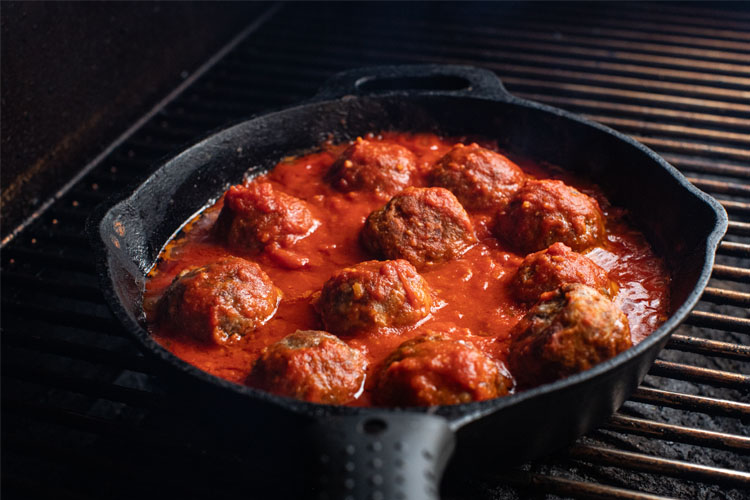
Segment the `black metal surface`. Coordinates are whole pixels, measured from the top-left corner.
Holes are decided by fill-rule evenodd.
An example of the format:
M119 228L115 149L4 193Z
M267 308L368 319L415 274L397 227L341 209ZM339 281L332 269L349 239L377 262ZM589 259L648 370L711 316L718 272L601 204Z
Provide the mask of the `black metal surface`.
M215 200L230 184L239 182L245 174L263 172L291 153L316 148L324 139L349 140L375 130L436 131L449 135L469 134L496 139L507 153L574 170L600 184L611 201L625 209L672 269L670 319L638 345L587 372L511 396L478 403L440 407L426 411L448 418L446 425L459 433L459 454L463 462L485 455L499 465L534 459L567 444L609 416L639 384L673 329L686 317L699 298L711 272L716 248L727 227L726 213L716 201L697 190L664 160L628 137L558 109L516 98L507 92L493 72L465 66L435 65L403 65L360 69L338 74L327 81L310 103L263 115L216 133L169 160L133 192L103 204L89 220L89 231L105 298L119 320L155 361L186 377L190 388L202 386L222 407L238 398L248 399L255 414L285 409L301 416L299 426L339 414L338 425L345 436L360 439L366 437L358 422L375 410L317 405L285 399L220 379L185 363L154 341L143 325L141 299L147 276L163 247L193 214ZM406 417L399 411L378 411L378 416L389 428L392 439L428 450L438 445L431 440L418 443L406 433L410 428L399 423ZM370 484L367 471L359 467L350 473L360 498L387 491L382 484ZM343 467L348 459L334 460L329 443L323 447L333 466ZM286 431L269 420L262 432L272 435ZM395 475L399 469L394 462L383 462L382 474ZM714 380L717 375L692 368L694 377ZM555 420L547 419L545 409L558 408ZM435 419L432 415L422 415L426 427ZM728 385L747 383L748 379L731 379ZM423 409L407 417L416 421ZM441 433L421 435L439 440ZM357 448L357 459L368 453ZM419 488L409 488L405 491L415 495ZM312 448L312 443L302 442L303 448Z
M704 187L727 207L731 220L726 242L749 244L743 224L750 222L750 199L742 190L750 180L747 93L750 88L750 16L742 4L543 5L533 3L472 5L412 4L405 6L288 6L146 124L3 249L2 300L2 449L3 495L10 497L130 498L168 492L169 496L206 497L261 496L273 488L288 488L298 476L284 466L284 458L255 431L252 419L237 424L227 415L197 414L175 394L167 393L109 315L97 289L91 256L81 233L83 221L94 206L125 184L145 178L158 159L231 120L307 98L333 71L370 64L417 62L456 62L489 66L502 76L512 93L590 115L650 145L692 178L710 182ZM750 374L750 365L740 349L705 351L707 346L689 342L661 351L660 360L719 372L708 384L682 368L649 377L617 415L678 427L678 431L642 426L624 431L622 419L582 437L577 448L516 468L449 468L442 490L444 498L519 498L542 492L559 496L646 498L650 495L686 498L744 498L750 465L745 440L749 434L750 400L747 386L727 387L722 374ZM687 338L744 346L750 264L746 257L720 249L710 286L723 292L712 292L678 333ZM210 433L218 420L228 432Z
M2 32L0 88L2 130L0 130L2 193L0 200L3 224L0 233L2 239L60 188L66 179L77 173L109 143L191 73L255 17L264 6L259 3L222 3L221 7L195 2L154 2L138 6L127 2L108 3L54 2L9 2L1 5L0 28Z

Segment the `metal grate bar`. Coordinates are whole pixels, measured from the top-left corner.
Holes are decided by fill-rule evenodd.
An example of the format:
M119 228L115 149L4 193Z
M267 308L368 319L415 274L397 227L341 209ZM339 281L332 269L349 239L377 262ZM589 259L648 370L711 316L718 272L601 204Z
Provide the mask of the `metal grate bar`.
M718 252L722 254L727 255L745 258L750 258L750 244L738 243L734 242L722 241L719 246Z
M550 68L528 66L528 61L524 61L525 65L520 65L504 63L491 63L493 69L505 75L512 74L537 77L546 75L551 79L597 83L608 86L615 85L623 87L631 87L654 90L656 92L668 92L672 94L687 94L728 101L735 101L741 103L747 99L747 92L740 90L712 86L649 80L645 78L637 78L607 74L587 73L575 70L548 69ZM495 53L496 57L500 54Z
M580 98L559 95L522 92L514 92L517 96L532 100L541 101L568 108L576 108L584 110L593 110L600 112L604 110L629 115L641 116L645 118L672 121L678 120L698 124L710 125L724 129L735 128L746 130L750 125L750 119L723 116L714 114L694 112L657 107L629 104L600 100ZM712 166L714 162L707 162L699 158L686 158L665 154L664 158L673 163L669 158L675 158L687 165L694 163L704 168ZM728 165L728 172L750 177L750 168Z
M148 374L152 373L152 366L142 358L136 355L127 354L89 345L83 345L65 340L42 337L34 333L30 334L23 334L5 330L3 334L3 346L26 349L34 351L92 363L115 367Z
M671 497L666 497L600 484L568 479L556 476L513 471L501 473L498 478L505 482L520 488L559 494L566 497L571 496L577 498L600 499L635 500L670 500Z
M664 406L686 411L691 411L714 415L737 418L750 418L750 404L715 398L680 393L641 386L635 392L629 400L636 402Z
M744 361L750 361L750 346L704 339L675 334L672 334L665 348L713 356L717 356Z
M717 49L745 52L750 50L750 44L746 43L719 39L702 38L674 35L666 35L659 32L648 32L648 39L657 42L663 42L675 45ZM596 44L598 35L614 39L633 40L643 40L644 32L626 29L607 28L569 24L564 27L564 37L568 37L567 33L574 33L586 35L592 38L591 42ZM525 21L522 26L539 30L556 32L561 29L559 23L546 23Z
M750 196L750 184L746 184L732 183L707 179L703 179L692 177L688 177L688 180L697 187L705 191L710 192L743 196Z
M626 416L621 414L615 414L601 427L605 429L629 433L670 441L686 443L737 452L750 452L750 437L736 435L662 423L635 417Z
M552 65L567 65L601 71L601 66L607 64L601 61L588 61L580 59L569 59L520 51L507 52L501 49L489 51L476 49L469 52L457 51L442 37L434 41L434 44L445 44L440 49L440 57L444 62L446 55L454 54L464 61L482 65L503 72L514 72L522 71L528 74L535 74L541 70L528 66L520 66L497 62L498 58L506 60L516 60L526 65L533 63L543 63L547 66ZM547 68L559 77L565 76L603 82L626 84L639 88L668 88L673 91L678 90L672 86L682 84L663 82L654 82L653 77L658 76L665 79L669 70L663 67L649 68L642 66L631 66L630 69L638 68L638 73L647 75L644 80L632 79L620 81L620 77L590 73L573 73ZM403 41L382 42L395 52L400 48L404 53L386 52L389 57L408 57L409 51L418 52L421 60L428 61L438 56L427 55L437 50L433 45L423 45L416 48L412 45L404 46ZM336 37L329 35L323 42L331 44L325 51L334 51L346 56L352 51L342 47L345 36ZM706 95L734 95L741 103L742 94L724 89L714 92L705 87ZM707 75L681 71L678 76L693 80L700 80ZM742 78L733 82L745 86L750 83L750 79ZM722 75L712 75L710 81L715 84L717 80L721 80ZM503 47L514 44L510 41L503 42ZM284 32L285 39L295 34ZM283 40L275 40L271 43L283 43ZM694 87L690 91L697 91ZM688 91L687 86L683 90Z
M500 70L506 67L502 61L516 61L526 65L535 64L544 67L567 67L581 71L608 71L614 73L641 75L646 79L657 77L696 82L708 82L714 85L729 85L744 88L750 87L750 78L729 76L724 74L714 74L691 71L669 69L664 67L653 67L609 62L598 59L591 60L580 58L569 58L557 55L552 55L548 52L539 53L519 51L505 51L501 49L489 51L475 50L469 53L459 52L462 60L485 66ZM735 123L745 123L746 119L730 117L728 121L742 120ZM451 50L450 43L440 49ZM585 73L579 73L578 78L584 77ZM420 56L430 58L421 51Z
M712 484L717 483L729 486L750 487L750 473L739 471L650 456L645 454L605 448L597 446L577 444L568 449L567 454L572 458L597 464L603 464L621 468L626 467L631 469L682 478L692 481L704 481Z
M750 293L747 293L713 287L706 287L702 296L702 300L706 300L712 302L722 304L733 305L743 307L750 307Z
M720 72L741 75L750 75L750 69L745 65L667 55L650 54L643 52L600 49L568 43L566 38L543 41L538 35L527 40L521 39L515 34L504 37L505 29L493 32L488 36L477 36L473 27L470 33L462 33L448 25L433 24L422 27L417 41L410 30L398 30L399 19L389 20L392 26L390 40L381 40L381 47L389 47L388 41L432 44L443 42L450 39L451 34L461 34L463 42L458 49L470 48L475 45L485 50L473 50L471 53L484 52L491 55L501 53L502 49L514 48L516 53L520 51L539 52L546 54L562 54L579 58L591 58L609 60L635 62L641 65L680 68L691 70L699 69L712 73ZM343 38L350 40L357 35L368 35L377 36L383 33L374 33L367 23L347 26L340 26L318 37L318 42L332 40L341 43ZM284 31L281 35L286 39L290 37L304 37L293 31ZM426 52L429 46L418 46L421 52ZM450 49L451 45L446 43L446 48ZM453 49L446 54L457 52Z
M750 319L703 311L692 311L689 315L686 321L688 324L716 329L720 329L742 333L750 333Z
M2 307L5 311L11 311L16 315L23 317L29 320L38 320L47 322L51 322L60 326L70 327L93 331L99 333L121 337L125 335L120 324L111 317L103 317L61 308L52 308L36 304L18 303L3 300Z
M600 87L588 85L510 77L503 77L503 82L521 87L527 87L552 89L556 92L565 91L589 96L594 95L617 99L629 99L651 103L664 104L668 103L676 106L716 111L734 112L740 114L750 112L750 105L744 105L720 101L652 93L634 90ZM741 150L734 151L742 159L746 159Z
M712 7L695 7L700 4L696 2L688 5L684 4L677 7L665 3L655 4L656 3L649 4L649 11L653 11L661 13L665 15L686 15L695 16L696 19L703 21L728 21L732 23L736 23L743 20L750 20L750 14L742 11L734 10L727 11L717 10Z
M661 20L669 19L675 16L680 20L684 20L691 24L695 24L700 26L705 25L722 26L721 22L725 22L729 26L746 29L746 24L742 21L749 18L746 12L735 10L724 11L707 8L696 7L697 2L689 5L687 9L676 9L668 4L664 3L655 4L649 4L645 11L652 15L657 15ZM641 5L637 4L632 4L640 11L644 11Z
M565 34L561 37L553 32L535 29L528 24L524 24L522 29L515 29L505 26L500 29L494 27L489 29L481 28L472 31L476 33L488 34L493 37L511 37L515 39L525 39L533 41L540 41L550 43L561 42L569 46L584 46L590 44L596 37L596 46L603 48L611 48L620 49L647 54L662 54L680 57L688 56L697 59L724 61L735 61L746 55L742 52L750 48L744 44L737 44L737 51L726 47L721 50L691 47L680 44L665 44L652 41L647 42L630 40L622 40L610 38L605 35L598 36L594 35L585 36Z
M650 137L634 134L630 134L633 138L647 145L656 149L671 151L678 151L684 153L703 155L724 157L746 161L750 161L750 152L746 149L720 146L704 143L695 143L670 139Z
M649 372L650 375L678 379L698 383L705 383L719 386L736 388L741 389L750 389L750 376L719 370L705 368L657 359L654 363Z
M516 85L520 87L545 88L552 89L557 92L564 91L582 94L587 97L594 95L603 95L613 99L631 99L663 105L667 103L677 106L736 113L741 117L750 113L750 105L742 103L728 102L717 100L687 97L671 94L647 92L614 87L605 87L565 82L516 77L503 75L503 81L507 84ZM503 72L503 65L490 61L477 59L466 61L465 56L461 59L447 60L443 52L450 49L441 48L440 55L427 55L421 52L418 59L424 62L468 62ZM327 52L334 52L346 57L354 57L357 47L350 48L340 43L325 47ZM407 61L413 60L406 47L394 47L393 52L389 52L380 56ZM290 59L286 56L287 62L293 63L295 59L305 59L304 52L308 52L313 58L317 51L302 49ZM331 60L321 61L315 61L330 65ZM492 51L493 57L498 56L497 51ZM742 157L741 151L737 150L736 154ZM274 43L269 43L268 47L269 51ZM475 50L472 57L476 57L477 53ZM283 43L282 39L277 43Z
M513 61L519 61L529 64L536 64L548 66L568 67L582 71L605 71L613 73L636 75L641 75L645 78L654 77L660 74L665 78L670 78L675 80L695 82L707 82L713 85L720 85L737 87L741 88L750 85L750 78L723 74L702 73L683 69L673 69L662 66L652 67L619 62L614 62L597 59L570 58L563 56L546 53L539 54L530 52L508 52L500 50L491 52L495 57Z
M713 40L721 49L708 48L702 43L705 39L669 36L658 39L650 33L647 39L641 33L630 31L628 36L623 36L624 31L620 30L617 36L611 36L613 30L598 30L594 33L591 29L576 29L576 25L565 26L561 31L559 23L553 28L548 24L523 21L520 25L506 19L498 19L498 22L491 25L475 26L468 29L460 25L444 22L440 23L416 24L424 30L432 29L440 32L461 33L469 43L478 39L486 46L485 37L492 39L510 38L514 40L526 40L563 43L567 45L582 46L590 46L594 43L597 47L626 49L640 52L686 56L701 59L735 60L750 50L750 44L739 42L729 42L718 40Z
M122 422L117 422L83 413L54 406L39 404L34 402L15 400L4 398L3 403L4 411L9 411L54 424L72 428L86 433L101 434L125 440L131 440L150 446L166 444L163 436L148 429L126 424Z
M632 29L639 29L647 34L654 33L669 33L682 34L702 37L746 41L750 40L748 33L744 31L735 31L728 29L713 29L697 28L691 25L686 26L679 24L681 19L686 19L689 24L695 23L697 18L682 18L671 16L659 17L669 23L651 22L643 21L643 14L621 10L610 19L600 16L595 17L598 26L618 26L622 24L623 19L633 20L627 24ZM565 25L577 23L581 18L586 19L588 11L571 9L564 14L571 13L570 17L556 16L558 22L562 21ZM742 24L735 24L739 28L747 28ZM649 16L654 16L653 11L649 11ZM569 21L564 23L565 18Z
M723 265L717 265L719 264L713 266L712 275L714 278L727 279L733 280L741 282L750 283L750 269L746 269Z
M718 200L725 209L730 213L737 213L745 215L750 214L750 203L741 202L730 200L726 200L720 199Z
M685 136L696 139L715 140L743 144L750 144L750 134L747 134L702 128L698 128L691 126L676 125L660 123L656 123L648 121L614 117L605 115L591 114L584 115L590 119L621 130L626 129L634 129L638 130L671 135ZM749 192L745 191L740 194L746 194Z
M5 362L2 369L3 377L8 377L35 383L77 393L98 399L107 399L115 402L119 402L140 408L157 409L165 409L169 407L162 395L151 392L122 386L112 383L83 377L79 377L18 365Z
M728 234L731 234L745 236L750 236L750 223L741 222L733 221L729 221L728 228Z
M687 157L682 155L665 153L661 156L675 166L684 171L698 172L723 175L740 178L746 178L750 179L750 168L727 162L697 157Z
M740 11L735 19L732 14L738 11L734 9L706 14L706 9L692 8L694 4L688 4L688 9L670 10L669 3L625 3L615 5L604 12L598 12L594 19L598 22L606 22L610 18L612 23L623 24L623 19L627 19L627 26L632 26L638 23L644 23L650 26L652 21L665 23L664 30L671 30L676 28L695 29L709 26L735 28L742 30L748 29L742 20L746 18L746 14ZM568 8L563 9L553 3L542 13L538 14L543 17L552 16L556 19L566 19L570 16L586 18L590 11L580 6L586 4L575 4ZM700 15L694 14L701 11L705 12ZM649 32L659 32L656 28ZM723 20L726 24L719 22Z

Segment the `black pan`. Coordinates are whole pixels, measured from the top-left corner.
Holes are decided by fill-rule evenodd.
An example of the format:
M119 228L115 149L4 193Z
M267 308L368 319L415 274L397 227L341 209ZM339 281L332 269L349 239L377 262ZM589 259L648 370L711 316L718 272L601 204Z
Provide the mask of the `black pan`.
M709 278L717 246L727 227L727 215L717 202L691 185L680 173L652 151L626 136L564 111L511 96L492 72L469 67L432 65L370 68L339 74L325 84L319 95L309 102L249 119L212 135L166 162L145 183L100 207L89 222L89 234L95 248L102 289L114 314L159 366L222 400L241 400L269 421L285 419L306 430L308 441L289 453L311 449L322 496L333 498L436 498L440 477L458 436L459 449L496 463L519 462L538 457L570 442L612 414L638 385L669 336L697 302ZM472 404L408 410L337 407L296 401L225 381L183 362L155 342L145 330L141 301L146 274L153 267L161 249L192 215L214 202L230 184L240 182L246 173L266 172L282 157L314 148L328 138L345 141L374 130L433 131L448 135L477 135L495 139L510 154L555 164L593 179L601 186L613 204L627 208L632 219L671 268L671 316L656 332L638 345L584 373L511 396Z

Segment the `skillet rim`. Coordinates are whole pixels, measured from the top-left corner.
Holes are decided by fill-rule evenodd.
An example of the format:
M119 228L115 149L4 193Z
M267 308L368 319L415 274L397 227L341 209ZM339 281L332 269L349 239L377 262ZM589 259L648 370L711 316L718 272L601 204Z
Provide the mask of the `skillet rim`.
M337 74L324 85L318 97L294 106L279 108L244 119L206 134L203 138L174 155L156 162L160 166L136 186L131 185L98 206L87 220L86 231L95 252L97 275L106 301L115 316L149 356L155 357L163 364L169 365L173 371L229 392L233 396L246 398L298 414L316 416L352 415L363 416L386 412L397 412L436 414L446 418L453 430L484 416L527 401L549 393L587 383L646 353L668 338L697 303L710 278L717 247L728 227L728 216L717 200L695 187L674 167L652 150L639 142L606 126L561 109L516 97L508 93L494 73L469 66L433 65L368 68ZM253 120L266 119L275 114L298 111L306 107L335 102L352 97L327 93L327 86L333 81L374 72L403 71L405 68L433 74L470 72L488 74L496 80L495 91L476 94L457 92L394 91L370 94L361 97L412 97L430 95L501 102L545 112L604 132L644 153L655 166L665 171L669 177L714 215L714 227L702 240L702 268L695 285L684 301L661 326L641 342L616 356L578 374L511 395L490 400L454 405L403 408L338 406L306 402L272 394L248 386L240 385L210 374L182 360L155 341L145 328L131 318L118 297L109 274L109 253L100 228L105 219L130 201L156 178L158 174L215 141ZM166 241L170 241L184 226L185 220ZM210 198L196 213L202 210L211 203Z

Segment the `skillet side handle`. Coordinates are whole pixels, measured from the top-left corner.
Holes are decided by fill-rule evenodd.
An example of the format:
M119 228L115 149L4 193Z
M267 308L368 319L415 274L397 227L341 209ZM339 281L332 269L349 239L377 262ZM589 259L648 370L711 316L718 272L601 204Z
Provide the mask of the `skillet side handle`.
M317 498L321 500L372 499L439 500L439 485L445 467L454 449L455 437L445 418L419 413L369 412L363 415L325 417L317 419L308 430L310 441L314 443L311 459L314 464L311 471L317 484Z
M497 75L489 70L471 66L453 65L406 65L369 67L338 73L324 83L312 102L336 99L352 95L365 96L391 94L472 96L504 101L509 101L517 99L508 92Z

